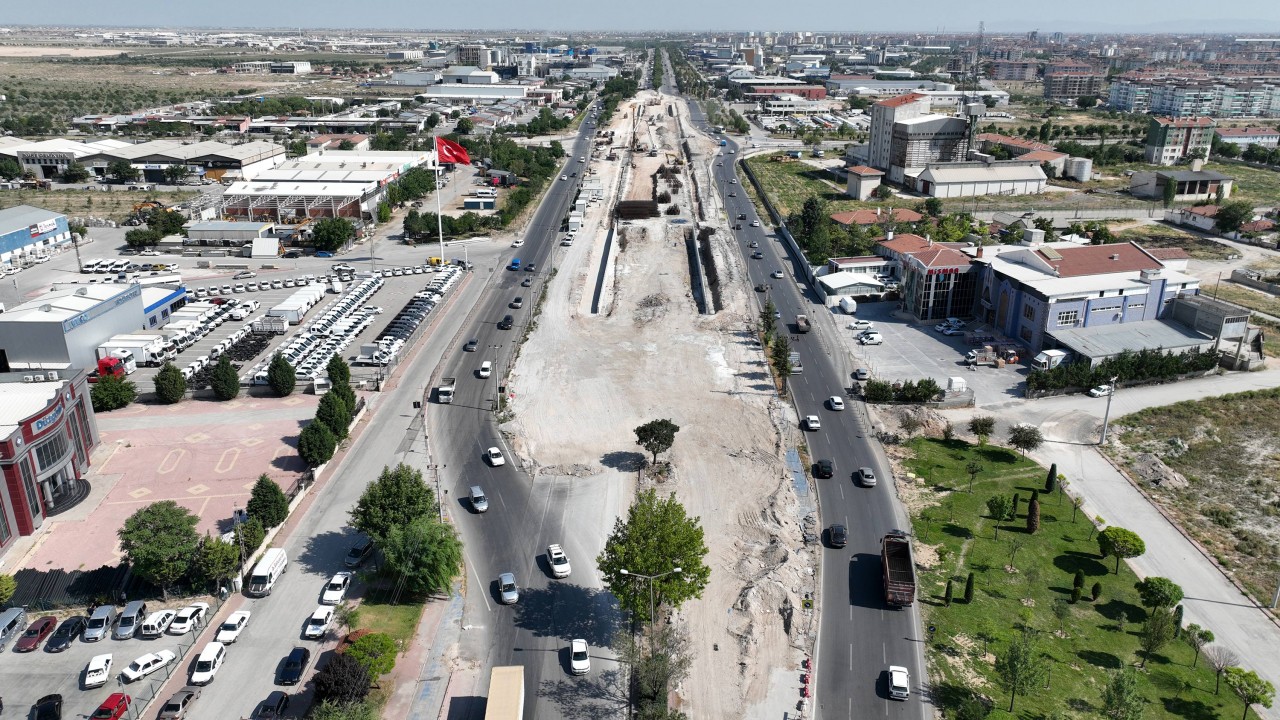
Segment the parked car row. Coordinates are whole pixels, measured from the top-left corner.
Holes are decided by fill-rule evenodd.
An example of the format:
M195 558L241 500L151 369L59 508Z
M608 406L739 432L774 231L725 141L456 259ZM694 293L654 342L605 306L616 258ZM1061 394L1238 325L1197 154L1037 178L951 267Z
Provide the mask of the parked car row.
M380 348L382 357L388 359L394 356L409 339L447 291L452 288L461 277L462 268L455 266L444 268L441 272L423 291L416 294L388 324L376 341ZM385 361L375 357L370 359L376 364Z
M239 282L255 276L251 271L243 271L232 278L238 282L204 287L198 287L194 289L194 294L197 299L202 299L207 297L226 296L240 293L307 286L317 281L315 275L309 275L279 279L269 281Z
M314 380L324 376L326 367L331 358L349 345L373 320L379 309L363 307L369 298L381 288L384 281L377 276L366 278L329 306L321 316L305 326L304 330L277 351L293 366L299 377ZM250 382L255 385L268 383L268 359L252 369L249 374Z

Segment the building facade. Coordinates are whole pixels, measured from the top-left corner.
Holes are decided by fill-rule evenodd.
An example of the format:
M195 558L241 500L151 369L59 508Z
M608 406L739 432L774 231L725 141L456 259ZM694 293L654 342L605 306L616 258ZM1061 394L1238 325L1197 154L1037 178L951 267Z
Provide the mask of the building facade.
M881 101L872 105L870 113L870 131L868 165L876 169L885 171L889 170L894 126L896 122L916 118L928 113L930 108L928 97L917 93L909 93Z
M1173 165L1185 158L1198 157L1207 159L1215 129L1214 119L1206 117L1171 118L1164 117L1154 117L1150 119L1146 138L1144 158L1147 163L1162 165Z
M17 537L33 534L47 518L71 507L87 496L88 488L83 478L89 468L91 451L100 443L85 373L72 370L65 377L55 370L36 373L0 373L0 553L7 551Z
M1111 84L1108 94L1108 104L1111 108L1127 112L1159 114L1177 118L1199 116L1221 118L1280 117L1280 82L1269 79L1250 80L1242 78L1180 77L1132 75L1119 77Z
M1106 83L1105 74L1100 70L1086 64L1073 61L1056 61L1046 66L1044 73L1043 95L1045 99L1057 102L1072 102L1081 97L1102 95Z
M1269 149L1273 149L1280 145L1280 130L1268 127L1252 127L1236 128L1215 128L1215 134L1220 142L1238 145L1242 149L1255 144Z
M98 284L54 290L0 315L0 369L29 370L49 366L68 366L87 369L96 368L97 348L114 335L131 333L142 328L145 317L140 284Z
M22 267L40 256L45 255L52 246L71 241L71 236L66 216L29 205L20 205L0 211L0 266Z
M966 159L968 150L968 123L961 118L941 115L926 115L894 123L888 164L888 177L891 182L903 183L907 174L913 170L923 168L932 163L960 162Z

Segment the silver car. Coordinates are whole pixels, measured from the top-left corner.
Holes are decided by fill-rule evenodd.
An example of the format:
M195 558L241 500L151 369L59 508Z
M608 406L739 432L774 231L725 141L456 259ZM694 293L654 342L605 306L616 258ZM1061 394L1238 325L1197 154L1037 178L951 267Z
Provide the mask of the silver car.
M498 579L500 601L504 604L515 604L519 598L519 593L514 574L510 573L501 573Z

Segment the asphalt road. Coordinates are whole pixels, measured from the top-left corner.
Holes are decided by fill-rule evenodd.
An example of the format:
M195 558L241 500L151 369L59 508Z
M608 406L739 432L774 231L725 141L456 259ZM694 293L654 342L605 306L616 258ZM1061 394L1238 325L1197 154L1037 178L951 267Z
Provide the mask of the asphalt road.
M919 687L924 674L922 632L917 608L889 609L883 599L880 540L888 530L908 527L895 495L884 451L870 430L864 405L848 395L852 363L836 338L826 337L829 325L815 322L810 333L795 335L795 316L802 313L814 318L826 312L803 280L799 265L741 189L745 174L734 184L738 146L728 136L724 155L708 159L732 225L742 223L734 233L753 287L764 283L770 289L757 293L761 308L771 299L781 316L778 322L792 337L792 349L800 354L804 372L791 376L788 382L799 416L818 415L822 429L805 433L812 460L832 459L836 474L831 480L816 480L823 528L839 522L849 528L848 546L840 550L826 546L822 554L822 620L815 661L817 716L823 718L923 718L929 712ZM886 670L888 664L906 666L912 674L912 698L906 703L888 700ZM852 481L852 473L864 466L872 468L880 480L876 487L860 487ZM830 411L824 401L834 394L845 398L846 411ZM696 104L689 103L695 124L704 131L708 128ZM758 243L764 259L750 259L752 241ZM776 269L784 273L782 280L769 277ZM750 226L759 219L761 227Z
M563 174L578 171L578 177L554 180L525 235L523 247L507 251L504 258L521 257L521 270L498 269L458 339L456 351L444 360L440 376L457 378L453 403L441 406L433 397L427 414L432 456L439 465L450 508L466 548L469 588L464 618L463 656L481 660L480 688L487 686L487 670L493 666L524 665L526 690L525 716L543 718L612 714L624 699L607 690L617 666L598 650L610 641L620 619L611 596L604 592L594 562L604 537L586 531L599 520L575 521L576 510L603 507L607 486L563 479L532 478L519 467L500 436L492 411L498 387L509 368L513 351L529 323L555 258L560 229L585 168L576 158L589 155L593 126L585 126L575 142L565 148L569 154ZM593 669L587 678L569 677L567 643L573 638L585 638L592 649ZM561 542L572 563L573 574L565 580L552 580L545 557L546 545ZM496 587L498 574L512 571L520 588L520 599L513 607L500 604ZM491 507L485 514L473 513L468 500L470 485L482 486ZM507 464L494 468L481 459L484 449L493 446L503 450ZM479 704L471 704L450 719L481 718ZM483 361L494 362L493 378L481 380L476 372ZM497 322L510 313L516 322L511 330L498 329ZM461 344L472 337L478 341L476 353L461 352ZM521 309L507 307L516 295L525 299ZM597 692L583 687L589 683L600 684ZM531 287L520 285L527 277L534 279ZM537 272L525 272L530 263L536 264Z

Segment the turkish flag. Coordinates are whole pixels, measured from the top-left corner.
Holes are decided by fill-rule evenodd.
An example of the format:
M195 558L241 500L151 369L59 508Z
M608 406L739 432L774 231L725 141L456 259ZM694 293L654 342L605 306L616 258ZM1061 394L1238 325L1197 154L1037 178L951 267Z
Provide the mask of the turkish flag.
M439 163L451 163L467 165L471 163L469 155L463 146L457 143L436 136L436 147Z

